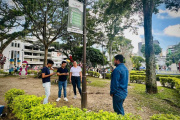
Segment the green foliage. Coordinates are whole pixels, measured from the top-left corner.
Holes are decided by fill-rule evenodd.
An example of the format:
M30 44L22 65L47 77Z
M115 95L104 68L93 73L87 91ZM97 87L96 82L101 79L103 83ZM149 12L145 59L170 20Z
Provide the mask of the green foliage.
M89 61L92 65L92 66L96 67L95 66L99 65L103 65L103 61L104 61L104 65L107 64L107 58L101 53L99 49L91 48L87 48L86 51L86 57L87 61ZM73 59L73 60L80 61L82 60L83 52L83 47L76 47L76 49L72 55Z
M89 76L93 77L93 71L89 71L87 72Z
M41 104L41 102L43 99L43 97L38 97L34 95L20 95L16 97L15 97L12 104L13 112L17 118L23 120L28 120L26 119L30 118L30 116L31 108Z
M179 94L180 92L180 79L179 78L171 77L159 77L160 81L163 86L167 86L165 85L168 84L167 87L169 84L171 88L174 88L175 85L175 89L178 90Z
M161 47L159 45L155 44L153 44L154 50L155 55L157 55L161 53L162 51ZM141 51L145 57L145 44L143 44L141 50Z
M98 77L100 77L100 73L93 71L89 71L87 72L89 76L94 77L100 78Z
M9 73L8 72L4 72L4 70L0 70L0 74L8 75Z
M157 111L162 114L167 114L180 115L180 110L179 112L180 104L180 99L179 94L175 89L171 89L164 87L158 87L158 93L156 94L147 94L146 91L146 85L142 84L139 84L131 83L131 85L133 88L134 89L129 89L129 94L132 96L136 96L136 105L141 108L146 107L153 110Z
M106 79L111 79L111 73L106 73L105 76Z
M150 120L180 120L180 116L175 115L171 114L156 114L152 116L151 115Z
M12 108L12 103L15 97L17 97L19 95L24 95L25 94L24 90L14 88L10 90L5 93L5 101L7 102L8 106L8 107Z
M86 109L82 110L78 108L64 106L62 107L56 107L55 108L56 104L41 104L43 97L38 97L34 95L19 95L14 98L12 105L13 113L14 113L16 118L20 120L60 120L58 119L65 120L88 120L100 119L119 120L138 120L142 117L129 114L124 115L126 116L118 115L115 113L108 112L101 110L98 112L97 113L92 111L90 112L89 113Z
M138 56L133 56L132 59L133 65L135 69L136 67L136 71L137 69L138 71L141 66L141 63L145 61L144 60L142 57Z
M136 81L136 83L138 83L145 82L146 78L146 76L144 75L130 75L130 82L132 82Z

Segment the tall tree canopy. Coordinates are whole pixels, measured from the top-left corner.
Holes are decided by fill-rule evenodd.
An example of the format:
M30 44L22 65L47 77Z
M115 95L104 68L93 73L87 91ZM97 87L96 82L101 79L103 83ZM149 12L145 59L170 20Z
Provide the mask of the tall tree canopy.
M86 53L87 53L86 55L87 63L88 61L93 65L91 66L96 67L98 65L105 65L107 64L107 60L105 56L100 52L100 50L90 47L91 48L87 48ZM82 61L83 51L83 47L76 47L76 50L72 55L73 60L80 61Z
M117 14L121 13L121 10L128 7L132 14L139 13L139 14L143 14L144 20L144 24L145 48L146 66L146 76L147 74L146 81L146 92L152 94L157 93L156 75L155 74L155 60L153 43L152 32L152 15L153 13L157 13L158 11L157 7L162 3L164 2L167 6L166 6L168 9L177 10L179 9L180 4L179 0L110 0L111 2L109 3L111 3L106 9L106 13L110 15L111 14L117 15Z
M159 45L155 44L153 44L154 49L154 53L155 55L159 55L162 51L161 47ZM145 57L145 45L146 44L142 45L141 51Z
M17 7L8 4L7 2L0 0L0 17L1 15L0 20L0 43L1 41L0 51L1 55L4 50L12 41L21 36L23 37L29 32L25 29L27 28L27 23L21 23L22 19L23 21L22 15L23 17L23 12L22 12L15 8ZM16 28L22 28L16 31L13 30Z
M144 60L142 57L138 56L133 56L131 60L132 60L134 68L136 68L136 70L139 70L140 66L141 68L141 63L145 61Z
M64 35L67 35L67 17L68 1L56 0L12 0L18 9L19 10L24 13L26 23L27 21L29 26L27 30L31 32L30 35L34 36L38 39L39 43L37 44L43 44L45 52L44 59L44 66L47 62L47 58L48 48L52 42L53 42Z

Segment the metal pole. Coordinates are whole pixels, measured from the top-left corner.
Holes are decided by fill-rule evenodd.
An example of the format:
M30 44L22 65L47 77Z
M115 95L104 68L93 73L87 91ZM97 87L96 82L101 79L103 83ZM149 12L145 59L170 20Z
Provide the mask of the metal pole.
M82 94L81 105L81 109L86 108L87 108L87 97L86 82L86 0L84 0L84 5L83 3L84 8L83 13L83 73L82 80L83 78L82 85Z

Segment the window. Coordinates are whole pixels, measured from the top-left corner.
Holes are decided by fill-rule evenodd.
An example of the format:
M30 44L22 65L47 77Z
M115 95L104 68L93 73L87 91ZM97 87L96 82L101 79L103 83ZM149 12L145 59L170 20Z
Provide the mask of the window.
M18 43L18 48L20 48L20 43Z
M25 46L25 50L26 49L32 50L32 47L28 46Z
M24 55L32 55L32 53L28 52L24 52Z
M13 43L12 41L11 46L14 47L14 42Z
M17 43L15 43L15 47L17 47Z

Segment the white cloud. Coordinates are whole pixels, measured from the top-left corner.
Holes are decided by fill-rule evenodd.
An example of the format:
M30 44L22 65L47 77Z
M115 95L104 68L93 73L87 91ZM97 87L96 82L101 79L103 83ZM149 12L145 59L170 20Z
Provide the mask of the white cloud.
M133 33L129 31L131 30L128 29L124 31L124 36L132 41L132 45L134 46L133 53L137 53L138 51L138 43L141 42L142 42L141 34L142 35L144 35L144 28L143 27L139 27L138 32L137 30L138 34L139 35L137 35Z
M180 11L176 12L177 11L172 11L167 9L165 10L160 9L158 14L157 15L158 18L163 19L176 18L180 17Z
M169 36L180 37L180 24L176 24L178 25L168 26L168 27L164 29L164 34Z

